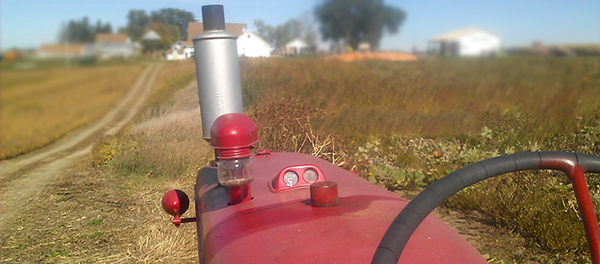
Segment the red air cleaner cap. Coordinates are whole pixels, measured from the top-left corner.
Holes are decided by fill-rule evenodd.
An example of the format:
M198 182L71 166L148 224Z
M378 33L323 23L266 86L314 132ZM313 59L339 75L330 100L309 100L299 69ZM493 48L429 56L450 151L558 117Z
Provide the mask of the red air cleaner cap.
M230 113L228 114L222 115L215 120L210 130L211 140L212 147L216 149L218 153L217 158L222 159L233 159L242 158L250 156L250 149L254 144L258 143L257 130L256 125L253 120L244 114L236 113Z

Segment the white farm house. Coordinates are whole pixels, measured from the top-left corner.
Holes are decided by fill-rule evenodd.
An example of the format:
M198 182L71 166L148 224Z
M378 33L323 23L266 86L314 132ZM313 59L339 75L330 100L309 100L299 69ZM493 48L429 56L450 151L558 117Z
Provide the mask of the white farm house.
M461 56L476 56L491 55L500 51L501 45L501 41L498 36L487 31L475 28L466 28L468 29L457 30L435 37L429 40L429 51L442 55Z
M271 48L269 44L257 35L251 31L248 30L238 37L237 42L237 49L239 57L270 57L270 52Z
M170 46L170 47L171 48L166 51L166 56L167 60L182 60L187 59L192 57L194 52L193 43L192 41L176 41L175 43Z

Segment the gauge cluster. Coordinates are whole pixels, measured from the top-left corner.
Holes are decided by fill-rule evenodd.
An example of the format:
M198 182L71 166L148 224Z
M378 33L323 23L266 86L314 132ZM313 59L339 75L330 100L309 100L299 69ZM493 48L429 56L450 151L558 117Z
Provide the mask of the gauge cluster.
M320 181L326 181L325 177L320 169L314 165L295 165L287 167L280 171L278 175L271 181L270 187L271 191L276 192L287 190L292 190L302 188L308 188L312 183Z

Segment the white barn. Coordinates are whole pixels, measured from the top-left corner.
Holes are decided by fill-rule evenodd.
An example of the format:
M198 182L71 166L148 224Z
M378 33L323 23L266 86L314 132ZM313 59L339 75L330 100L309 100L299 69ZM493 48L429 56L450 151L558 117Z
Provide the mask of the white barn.
M186 59L186 55L185 55L183 50L179 49L167 49L169 50L165 51L165 55L167 60L182 60Z
M271 48L269 44L257 35L249 30L247 30L238 37L237 42L237 51L239 57L270 57L271 52Z
M192 57L194 53L193 42L191 41L177 41L171 45L169 51L168 49L166 53L167 55L167 60L181 60L185 59L190 58Z
M126 34L117 34L101 33L97 33L95 39L95 43L87 45L89 52L99 56L101 59L120 58L128 58L136 54L136 49L135 45Z
M302 50L306 49L308 46L303 40L296 38L289 42L285 45L286 53L287 54L294 55L298 55L302 53Z
M435 37L429 40L429 51L442 55L463 56L476 56L491 55L499 52L501 47L501 42L500 37L487 31L475 28L466 28L468 29L457 30Z

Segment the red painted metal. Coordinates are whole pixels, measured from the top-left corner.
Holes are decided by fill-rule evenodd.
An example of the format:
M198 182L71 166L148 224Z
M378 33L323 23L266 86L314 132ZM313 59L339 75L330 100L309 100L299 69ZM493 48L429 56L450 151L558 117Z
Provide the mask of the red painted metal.
M163 207L164 211L173 216L174 216L173 222L177 227L182 222L180 216L186 212L189 207L189 198L184 192L180 190L175 189L169 191L164 194L161 202Z
M217 159L234 159L247 157L251 155L250 150L252 146L258 142L256 124L246 115L238 113L231 113L220 116L216 119L213 124L210 131L211 137L211 145L217 152Z
M572 180L574 192L579 206L579 210L582 216L592 259L592 263L596 264L600 264L600 227L598 223L592 202L584 175L585 171L583 171L580 165L569 160L565 159L543 159L541 162L541 167L546 168L550 168L560 170L566 173Z
M368 263L373 255L381 238L389 224L408 201L328 162L309 155L294 153L270 153L270 155L253 155L255 179L251 184L253 200L229 206L228 188L218 185L216 168L206 167L199 172L195 189L196 208L200 259L202 263ZM400 259L400 263L486 263L479 253L457 233L433 216L428 216L408 242L406 251ZM268 187L284 168L303 164L311 164L319 168L327 179L338 184L339 205L329 207L315 207L310 205L310 188L273 192Z
M251 196L250 189L249 185L242 185L240 186L234 186L228 187L228 191L230 200L230 205L235 205L244 202L250 201L252 197Z
M576 165L574 169L574 174L570 175L573 181L573 186L578 203L584 222L584 227L586 232L588 243L589 244L593 263L600 264L600 229L593 205L585 179L583 171L579 165Z
M259 149L255 151L256 156L257 155L261 155L266 156L271 154L271 151L268 149Z
M186 212L189 206L189 198L184 192L180 190L175 189L167 192L163 195L162 202L162 206L165 211L169 214L174 216L181 215Z
M325 207L334 206L339 204L338 187L336 183L332 181L324 181L322 182L317 182L311 185L310 186L310 193L311 205L317 207Z

